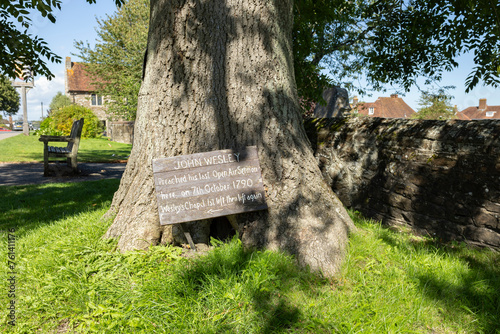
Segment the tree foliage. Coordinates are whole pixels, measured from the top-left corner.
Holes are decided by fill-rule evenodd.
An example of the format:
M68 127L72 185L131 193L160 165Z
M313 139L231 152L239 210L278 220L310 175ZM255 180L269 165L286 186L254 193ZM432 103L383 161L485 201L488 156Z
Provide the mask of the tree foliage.
M386 1L375 5L378 24L370 38L371 46L367 54L369 78L384 83L397 84L408 90L418 76L423 76L431 80L439 81L444 71L451 71L457 67L456 57L467 52L473 53L475 66L465 82L467 93L480 82L497 88L500 83L500 2L487 0L470 1L452 0L414 0L412 1L396 1L387 7Z
M334 0L297 0L294 4L293 46L295 77L303 108L307 109L311 102L321 100L321 93L326 86L337 85L365 95L369 90L382 90L386 83L408 91L418 77L423 76L430 82L439 81L444 71L451 70L457 65L455 58L461 53L474 50L474 42L485 40L494 48L493 41L470 31L459 33L458 27L476 29L481 28L481 21L463 21L449 13L452 8L462 8L455 0L442 0L443 9L432 2L418 0L405 3L398 0L368 1ZM111 111L127 119L135 118L136 98L140 84L141 68L144 53L149 15L145 7L149 0L131 0L117 13L99 22L98 32L101 40L93 49L81 42L77 43L81 58L88 62L96 76L111 84L97 86L102 95L112 96ZM495 80L498 76L489 62L475 68L478 72L475 81L470 82L468 89L474 87L480 80L483 70L485 83L495 85ZM489 30L500 26L490 20ZM491 59L489 55L483 55L476 60L484 58ZM449 21L447 26L442 26L445 18ZM366 78L366 83L360 84L361 78ZM462 9L463 15L471 16ZM486 9L486 3L480 4Z
M53 97L49 107L50 112L52 112L60 109L66 106L71 105L71 99L67 96L63 94L61 93L63 92L57 92L57 94Z
M433 119L437 120L454 119L455 117L455 112L454 108L450 103L452 96L446 94L445 89L440 89L436 91L423 91L420 98L418 103L421 108L419 108L417 113L412 116L412 118L417 119Z
M0 110L6 115L10 115L10 116L14 115L19 111L20 103L20 95L12 85L10 81L4 76L0 76Z
M459 55L469 52L474 53L475 66L466 81L466 91L471 91L479 82L498 88L500 75L500 3L487 0L471 1L449 0L382 0L362 1L340 0L297 0L295 4L294 48L295 72L299 93L305 100L317 100L325 86L337 85L366 94L366 88L379 90L388 84L407 91L415 84L418 77L425 77L429 83L441 80L443 72L455 69L458 65L456 59ZM367 81L363 87L358 80L364 76ZM329 78L324 74L327 69L331 72Z
M16 69L19 64L25 65L30 67L34 75L39 75L46 76L49 80L54 77L47 65L47 61L61 63L61 57L52 52L45 41L37 36L33 36L30 32L32 21L29 14L34 11L38 12L44 18L53 23L57 22L53 12L61 9L62 0L11 0L0 2L0 43L0 72L9 77L13 78L17 76ZM124 0L115 0L116 5L121 5ZM90 3L95 3L97 0L84 0Z
M363 51L368 45L367 36L371 29L367 24L365 17L371 6L371 1L327 0L299 0L294 2L294 17L293 40L294 63L295 75L299 94L302 98L303 104L321 99L322 89L332 85L338 85L349 90L356 88L361 91L361 87L355 83L363 73L364 64ZM327 68L331 75L325 73Z
M86 70L96 79L94 84L98 93L104 96L109 96L108 112L122 119L131 120L135 119L138 92L141 84L143 58L146 48L149 20L149 0L128 0L115 14L106 16L103 20L98 20L97 34L100 38L93 49L88 43L80 41L75 43L76 48L81 52L77 55L88 65Z
M408 91L420 76L426 77L428 83L440 80L444 72L453 70L458 66L456 59L459 55L469 52L474 54L475 66L466 81L466 92L481 83L498 88L500 80L500 2L487 0L470 1L452 0L353 0L296 0L294 6L294 30L293 35L295 75L298 91L304 102L321 100L321 92L327 86L336 85L363 93L372 90L381 90L386 84ZM115 96L117 101L109 108L118 114L130 115L133 119L146 39L144 5L148 0L134 0L127 4L129 8L98 22L101 40L94 50L80 42L77 45L84 60L102 65L102 70L95 69L96 75L111 73L108 78L111 85L97 87L106 95ZM28 33L31 25L29 11L37 11L48 20L55 22L53 12L61 8L61 0L34 0L30 1L15 0L0 2L0 42L4 47L0 52L0 71L11 77L15 77L15 65L21 60L32 69L35 75L53 77L45 61L60 62L61 58L50 51L44 40ZM360 78L366 78L366 84L360 84ZM134 9L141 9L141 14L133 13ZM115 0L118 6L126 0ZM84 0L91 4L97 0Z

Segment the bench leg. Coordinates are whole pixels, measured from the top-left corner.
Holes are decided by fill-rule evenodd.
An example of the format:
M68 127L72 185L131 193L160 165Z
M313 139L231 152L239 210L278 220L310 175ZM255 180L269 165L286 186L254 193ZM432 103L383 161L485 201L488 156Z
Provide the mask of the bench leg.
M76 174L78 173L77 162L77 156L72 156L74 157L67 158L68 167L69 166L70 166L72 170L73 173Z
M48 163L49 159L48 154L48 147L47 143L44 143L44 176L49 176L49 167Z

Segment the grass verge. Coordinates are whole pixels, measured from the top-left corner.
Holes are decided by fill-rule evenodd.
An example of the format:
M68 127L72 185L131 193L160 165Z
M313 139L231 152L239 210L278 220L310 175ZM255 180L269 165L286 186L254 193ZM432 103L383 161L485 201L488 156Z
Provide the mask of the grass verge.
M21 134L16 136L4 139L0 141L0 162L43 162L43 143L38 140L40 137L35 135L25 136ZM78 154L78 158L79 162L113 162L127 160L131 150L132 145L109 141L105 138L98 138L96 139L81 139ZM64 143L49 143L53 146L66 146Z
M118 186L117 179L93 182L19 187L4 187L0 200L0 210L8 215L0 221L2 231L15 228L15 297L9 299L8 234L2 234L0 246L0 279L2 283L0 297L0 331L16 333L235 333L497 333L500 326L500 254L491 251L471 249L461 244L440 245L427 238L415 237L409 233L392 231L352 213L359 232L351 236L350 247L340 274L332 279L327 279L296 266L292 257L276 252L247 252L236 238L225 244L214 240L214 249L204 256L193 259L181 257L178 249L173 247L154 247L148 252L117 253L115 241L101 239L110 223L99 220L109 205L113 192ZM16 326L9 325L9 304L15 300Z

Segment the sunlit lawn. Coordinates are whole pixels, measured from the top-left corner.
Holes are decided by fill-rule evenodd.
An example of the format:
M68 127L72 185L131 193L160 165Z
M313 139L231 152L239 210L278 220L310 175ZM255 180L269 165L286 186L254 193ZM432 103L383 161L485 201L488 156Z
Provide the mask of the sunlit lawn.
M25 136L21 134L6 139L0 140L0 162L43 162L43 143L38 140L39 136L33 135L32 131L30 136ZM122 161L128 159L132 146L128 144L113 142L105 138L97 139L81 139L78 154L78 162L107 162ZM65 146L65 143L49 143L53 146Z
M337 277L329 279L297 267L292 257L274 252L245 251L237 239L225 244L216 241L213 251L196 259L181 258L179 248L157 246L146 252L118 253L115 241L102 238L110 223L100 219L109 206L113 193L118 187L118 179L104 181L10 187L0 187L0 230L15 228L15 262L16 290L14 299L8 297L7 234L2 234L0 252L0 290L0 332L17 333L315 333L499 333L500 323L500 254L486 250L475 250L461 244L440 245L431 239L414 236L406 231L393 231L353 213L353 218L360 231L350 237L350 247L341 272ZM16 304L16 326L10 326L7 307L13 299Z

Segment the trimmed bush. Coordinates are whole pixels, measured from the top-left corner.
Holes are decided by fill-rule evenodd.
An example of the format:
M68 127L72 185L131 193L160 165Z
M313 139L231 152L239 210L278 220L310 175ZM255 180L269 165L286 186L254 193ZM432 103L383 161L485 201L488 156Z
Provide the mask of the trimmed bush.
M77 119L84 118L84 123L82 133L82 138L95 138L100 137L103 130L99 120L92 110L76 104L73 104L52 112L50 116L45 119L40 125L40 129L36 134L43 135L69 135L72 127L73 121Z

